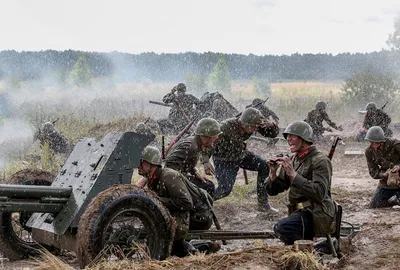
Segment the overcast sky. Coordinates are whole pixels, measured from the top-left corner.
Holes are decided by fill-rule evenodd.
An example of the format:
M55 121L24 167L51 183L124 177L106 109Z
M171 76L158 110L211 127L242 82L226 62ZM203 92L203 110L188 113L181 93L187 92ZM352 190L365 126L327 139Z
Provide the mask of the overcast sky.
M385 42L394 28L394 18L400 14L400 0L214 0L109 0L1 0L0 29L1 37L0 50L13 49L20 51L53 49L58 50L70 49L103 52L114 51L137 53L153 51L157 53L200 52L216 52L265 55L265 54L318 53L365 52L378 51L387 47Z

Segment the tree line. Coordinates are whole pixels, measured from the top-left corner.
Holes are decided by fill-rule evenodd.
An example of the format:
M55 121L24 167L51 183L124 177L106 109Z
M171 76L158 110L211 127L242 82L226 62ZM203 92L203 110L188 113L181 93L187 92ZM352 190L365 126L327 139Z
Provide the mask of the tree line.
M117 52L102 53L96 52L86 52L70 50L62 51L49 50L36 52L7 50L0 52L0 78L8 78L13 77L22 80L32 80L50 76L60 78L72 72L79 58L83 57L90 71L90 76L95 78L111 76L118 81L139 81L145 79L153 81L184 81L188 76L201 74L210 75L222 56L225 60L228 71L232 80L250 80L255 77L265 79L271 82L294 80L342 80L364 70L372 70L386 74L396 74L400 69L400 51L396 50L365 53L342 53L337 55L327 54L314 54L270 55L259 56L255 55L225 54L211 52L201 53L190 52L175 54L166 53L158 54L151 52L136 54L132 54Z

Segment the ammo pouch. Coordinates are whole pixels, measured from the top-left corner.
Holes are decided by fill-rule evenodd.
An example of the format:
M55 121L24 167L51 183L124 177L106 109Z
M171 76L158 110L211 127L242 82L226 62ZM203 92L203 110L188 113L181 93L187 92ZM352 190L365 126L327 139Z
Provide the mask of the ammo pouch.
M190 227L189 225L190 230L206 230L210 228L213 222L213 213L212 208L213 200L209 194L204 190L198 187L194 184L189 181L185 177L185 183L190 194L192 198L193 203L193 207L190 213Z

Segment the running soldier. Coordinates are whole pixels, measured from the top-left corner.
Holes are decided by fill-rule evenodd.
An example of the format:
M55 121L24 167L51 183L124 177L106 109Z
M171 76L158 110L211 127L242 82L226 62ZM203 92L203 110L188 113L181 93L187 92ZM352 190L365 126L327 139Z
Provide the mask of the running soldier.
M400 157L400 141L396 139L392 139L385 137L383 129L378 126L372 126L367 132L365 139L370 142L370 146L365 150L365 154L370 176L374 179L378 179L379 181L378 186L370 203L370 208L389 207L396 205L400 205L400 184L397 180L399 175ZM391 181L393 179L396 181Z
M323 101L318 101L316 104L316 109L312 110L309 112L307 117L304 121L307 123L312 127L313 131L314 141L318 141L323 139L323 134L325 130L329 131L330 129L325 128L322 124L325 120L327 124L333 128L338 130L341 131L343 130L341 126L337 126L334 122L331 121L326 111L327 104Z
M264 188L265 180L268 176L269 170L267 163L265 159L251 152L246 150L246 142L254 132L258 132L263 136L272 138L277 136L279 132L278 126L274 122L265 121L260 112L254 108L246 108L239 118L233 118L225 120L221 124L221 132L220 138L216 143L213 157L215 168L215 175L218 182L218 186L215 192L214 201L227 196L231 193L239 168L241 168L252 171L258 171L257 186L258 210L277 210L270 206L267 195Z
M294 155L291 157L275 157L269 160L270 172L266 186L269 195L273 196L289 189L288 197L290 203L288 207L289 216L280 220L274 227L274 231L286 245L292 245L294 241L302 239L311 240L317 235L325 235L331 233L331 227L335 218L336 209L331 196L332 166L331 162L327 155L319 151L313 144L313 131L310 125L304 122L300 121L291 123L285 130L283 134L288 143L290 150ZM280 166L280 172L277 171Z

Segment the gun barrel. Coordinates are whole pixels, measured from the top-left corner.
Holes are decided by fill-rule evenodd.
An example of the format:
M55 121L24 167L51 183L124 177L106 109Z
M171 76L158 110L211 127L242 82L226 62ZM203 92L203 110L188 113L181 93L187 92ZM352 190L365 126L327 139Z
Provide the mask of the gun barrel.
M168 104L156 101L149 100L149 103L158 105L168 107L172 107L172 105L170 104Z
M61 187L41 186L19 185L14 185L0 184L0 197L6 197L14 199L38 199L46 197L65 198L69 198L72 192L72 187Z
M200 239L219 240L223 240L246 239L273 239L277 238L276 234L272 231L250 231L246 232L240 231L214 231L216 230L201 231L203 230L195 231L189 231L186 239Z

